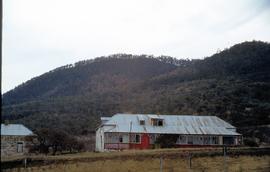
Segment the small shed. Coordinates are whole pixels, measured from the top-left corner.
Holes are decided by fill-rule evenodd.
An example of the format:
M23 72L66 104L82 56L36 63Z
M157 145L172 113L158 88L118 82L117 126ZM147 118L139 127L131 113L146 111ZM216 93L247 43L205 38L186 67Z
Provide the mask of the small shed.
M33 132L21 124L1 124L1 157L14 156L23 155L28 153L29 152L29 148L31 147L33 143L33 139L36 137Z

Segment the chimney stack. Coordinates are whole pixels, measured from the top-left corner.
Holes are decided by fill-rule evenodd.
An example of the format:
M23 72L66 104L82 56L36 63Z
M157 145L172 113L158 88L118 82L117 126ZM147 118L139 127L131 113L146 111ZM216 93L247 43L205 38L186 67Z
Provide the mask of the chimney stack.
M4 123L4 125L9 125L9 120L5 120Z

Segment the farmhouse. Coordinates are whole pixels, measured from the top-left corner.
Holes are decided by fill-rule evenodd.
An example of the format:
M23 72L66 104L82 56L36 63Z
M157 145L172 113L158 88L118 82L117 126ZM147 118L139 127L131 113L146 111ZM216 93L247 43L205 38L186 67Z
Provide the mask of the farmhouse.
M21 124L1 124L1 157L14 156L23 155L29 152L29 147L30 147L35 136L32 131L31 131L23 125Z
M223 120L215 116L203 116L181 115L165 115L143 114L116 114L111 117L101 117L101 125L96 131L96 151L102 151L116 149L114 150L131 149L146 149L153 148L158 138L165 135L165 136L172 135L177 137L175 144L176 147L195 146L209 146L230 145L235 146L241 144L242 135L236 132L236 128Z

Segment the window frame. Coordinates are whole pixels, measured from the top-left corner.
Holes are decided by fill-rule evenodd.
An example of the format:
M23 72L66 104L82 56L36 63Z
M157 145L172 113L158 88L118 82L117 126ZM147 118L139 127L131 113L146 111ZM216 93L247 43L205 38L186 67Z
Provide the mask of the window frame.
M145 125L145 120L139 120L140 125Z
M152 125L152 126L163 127L164 125L164 119L157 119L156 118L152 119L152 123L151 121Z
M23 142L17 142L17 153L23 153L24 150L24 146L23 146L24 145ZM21 145L19 146L19 145ZM22 146L20 147L20 146ZM21 148L21 149L20 149Z
M132 144L141 144L141 134L138 133L132 133L130 137L130 143L132 143ZM139 138L139 141L137 142L137 138ZM138 137L137 136L138 136Z
M119 143L123 143L123 136L121 135L119 135Z

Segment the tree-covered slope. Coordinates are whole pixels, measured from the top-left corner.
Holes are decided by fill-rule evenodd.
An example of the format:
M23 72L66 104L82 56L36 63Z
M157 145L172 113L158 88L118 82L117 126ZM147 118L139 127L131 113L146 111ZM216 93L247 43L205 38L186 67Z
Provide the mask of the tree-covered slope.
M140 81L149 78L174 70L176 66L172 64L166 63L154 58L148 58L144 55L140 56L134 56L122 54L106 57L79 62L74 65L67 65L54 70L32 79L10 91L4 94L4 104L11 104L24 102L32 100L63 96L73 96L84 95L87 93L103 91L109 88L122 86L122 84L127 84Z
M269 141L269 134L262 132L257 128L270 124L270 44L257 41L241 43L202 60L179 60L169 57L161 57L155 58L146 55L136 56L125 54L121 54L79 62L74 65L69 65L61 67L30 80L3 95L2 119L8 119L12 121L21 122L33 129L44 128L59 128L74 134L83 134L94 129L97 125L100 116L110 116L119 112L142 113L217 115L239 127L256 126L257 131L247 133L251 135L257 132L262 140Z

